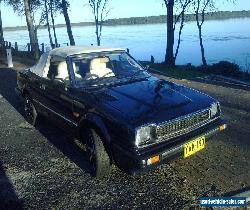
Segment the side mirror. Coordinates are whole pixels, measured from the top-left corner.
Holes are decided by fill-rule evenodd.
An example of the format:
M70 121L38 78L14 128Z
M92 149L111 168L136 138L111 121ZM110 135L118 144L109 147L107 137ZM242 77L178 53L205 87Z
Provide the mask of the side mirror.
M150 65L146 65L144 68L146 72L147 71L150 69Z

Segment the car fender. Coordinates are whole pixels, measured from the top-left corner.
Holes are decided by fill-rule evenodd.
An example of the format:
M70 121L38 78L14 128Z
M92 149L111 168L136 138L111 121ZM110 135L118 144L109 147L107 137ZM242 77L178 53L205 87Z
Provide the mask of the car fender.
M100 136L106 149L110 156L111 156L111 137L105 124L101 118L101 117L94 113L86 113L81 119L79 123L79 132L80 134L80 129L84 127L85 126L89 126L94 129L96 130L96 131Z

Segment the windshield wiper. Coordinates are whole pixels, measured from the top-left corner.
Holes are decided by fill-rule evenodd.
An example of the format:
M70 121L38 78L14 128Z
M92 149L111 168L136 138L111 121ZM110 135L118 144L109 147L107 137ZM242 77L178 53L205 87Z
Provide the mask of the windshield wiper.
M134 81L136 79L144 79L148 77L145 75L141 75L141 77L140 78L136 78L141 74L142 74L142 71L138 71L136 72L132 75L130 76L128 81Z
M96 88L105 86L111 84L109 83L114 83L111 80L112 77L106 78L108 77L101 77L93 80L91 80L87 82L83 82L80 84L84 85L85 88ZM103 80L107 80L104 84Z
M103 77L97 78L93 80L91 80L87 82L81 82L81 83L84 87L85 88L100 88L106 86L110 86L118 84L129 83L136 80L140 79L140 80L148 78L150 76L143 75L141 71L136 71L135 73L130 76L120 78L114 77ZM142 74L139 78L137 77L141 74ZM103 82L104 80L108 80L107 81Z

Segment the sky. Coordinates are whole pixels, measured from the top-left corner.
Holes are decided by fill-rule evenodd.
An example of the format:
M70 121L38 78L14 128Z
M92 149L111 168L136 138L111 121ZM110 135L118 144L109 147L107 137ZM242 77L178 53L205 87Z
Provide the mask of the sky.
M163 0L110 0L110 5L111 10L108 16L108 19L114 18L133 17L138 17L160 15L164 15L166 10L164 5L162 4ZM88 22L93 20L92 15L88 6L87 7L88 0L70 0L70 5L71 5L69 13L70 18L72 23L83 22ZM21 17L14 13L11 7L7 6L2 3L1 6L3 26L5 27L16 26L21 26L26 25L26 21L24 16ZM215 0L218 2L216 6L218 10L223 11L231 11L250 10L250 0L237 0L236 4L226 2L226 0L219 0L221 1ZM55 22L58 24L65 23L63 15L57 14ZM39 14L36 14L36 19L39 19Z

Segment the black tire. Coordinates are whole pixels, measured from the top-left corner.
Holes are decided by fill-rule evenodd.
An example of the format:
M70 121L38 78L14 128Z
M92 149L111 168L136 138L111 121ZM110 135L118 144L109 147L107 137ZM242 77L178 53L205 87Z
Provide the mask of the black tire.
M37 123L38 119L38 115L37 111L34 106L32 99L29 95L25 95L24 104L25 117L28 123L32 125L33 126L35 126Z
M111 168L111 161L109 156L104 146L100 136L97 134L95 130L90 128L85 130L85 134L86 138L85 137L87 155L90 163L91 169L91 175L99 179L107 178L110 172Z

